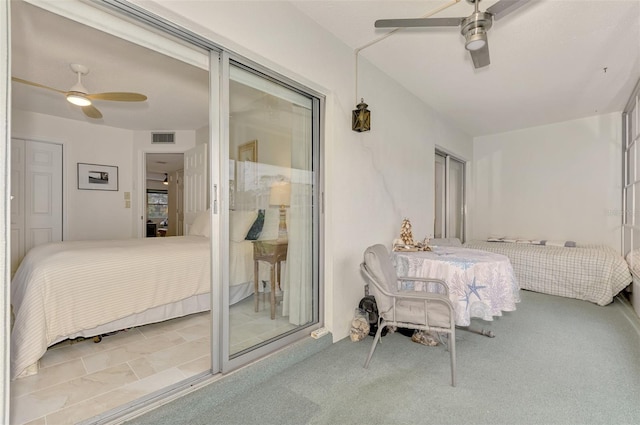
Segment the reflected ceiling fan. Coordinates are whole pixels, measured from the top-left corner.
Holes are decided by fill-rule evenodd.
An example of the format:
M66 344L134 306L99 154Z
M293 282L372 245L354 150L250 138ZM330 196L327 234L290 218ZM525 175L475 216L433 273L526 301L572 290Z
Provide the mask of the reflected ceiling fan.
M461 33L465 38L465 47L470 53L475 68L481 68L489 65L490 61L487 36L487 32L491 27L494 19L497 20L512 12L530 1L531 0L502 0L497 2L488 8L483 12L479 10L479 6L480 0L467 0L467 2L475 5L475 9L474 13L467 17L442 18L388 19L378 20L374 23L376 28L432 27L442 27L459 26Z
M89 70L86 66L78 64L70 64L72 71L77 74L78 80L76 84L67 91L57 89L33 82L21 79L13 76L12 80L20 83L50 90L63 94L69 102L80 107L85 115L90 118L98 119L102 118L102 113L92 104L92 100L116 101L135 102L139 102L147 100L147 96L138 93L124 92L114 92L96 93L92 94L82 85L81 76L88 74Z

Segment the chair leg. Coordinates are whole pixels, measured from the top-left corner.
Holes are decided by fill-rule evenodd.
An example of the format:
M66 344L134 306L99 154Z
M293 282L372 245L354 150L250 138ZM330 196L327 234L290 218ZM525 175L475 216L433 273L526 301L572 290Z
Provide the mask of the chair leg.
M453 328L449 336L449 347L451 363L451 372L452 386L455 387L456 385L456 366L455 343L455 328Z
M364 365L365 370L368 367L371 359L376 347L378 342L380 339L382 331L387 325L386 322L382 321L379 326L377 331L372 345L368 356Z

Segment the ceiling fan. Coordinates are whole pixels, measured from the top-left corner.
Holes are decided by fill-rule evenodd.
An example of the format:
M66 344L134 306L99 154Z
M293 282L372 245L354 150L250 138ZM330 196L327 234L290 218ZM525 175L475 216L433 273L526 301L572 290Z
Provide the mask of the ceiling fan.
M459 26L461 33L465 38L465 47L470 53L475 68L487 67L490 63L487 35L487 31L491 28L494 19L497 20L510 13L527 3L531 0L502 0L497 2L488 8L483 12L479 11L478 5L481 0L467 0L467 2L475 5L475 9L474 13L467 17L439 18L388 19L378 20L374 23L376 28L426 27L440 27Z
M78 64L70 64L72 71L77 74L78 80L76 84L67 91L57 89L40 84L15 77L12 77L12 80L20 83L50 90L63 94L69 102L80 107L85 115L90 118L98 119L102 118L102 113L91 103L94 100L136 102L145 101L148 97L140 93L122 92L114 92L96 93L92 94L82 85L81 76L88 74L89 70L86 66Z

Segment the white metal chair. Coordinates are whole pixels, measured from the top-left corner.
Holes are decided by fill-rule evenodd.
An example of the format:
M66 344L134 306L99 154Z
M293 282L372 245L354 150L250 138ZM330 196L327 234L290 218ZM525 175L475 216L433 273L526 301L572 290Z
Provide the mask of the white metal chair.
M367 248L364 254L364 261L360 266L362 271L369 281L369 293L375 297L379 314L378 327L371 349L364 365L367 369L384 327L392 326L429 331L448 334L448 345L451 363L451 384L455 387L456 377L455 334L454 307L448 297L448 289L444 280L415 277L397 277L395 269L391 261L389 253L385 246L379 244ZM441 287L444 293L439 293L415 291L398 291L398 281L417 281L433 283Z

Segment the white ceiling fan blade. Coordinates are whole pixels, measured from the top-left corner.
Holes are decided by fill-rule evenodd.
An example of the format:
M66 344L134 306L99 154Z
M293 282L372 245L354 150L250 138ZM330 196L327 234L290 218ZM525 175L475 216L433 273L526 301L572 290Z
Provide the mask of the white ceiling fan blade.
M383 19L375 21L375 28L388 28L411 27L440 27L453 26L451 27L459 26L461 21L465 18L406 18L402 19Z
M486 12L493 15L494 20L497 20L512 12L516 10L530 1L531 0L502 0L487 8Z
M490 65L490 58L489 54L488 43L486 43L483 47L477 50L469 51L475 68L481 68Z

